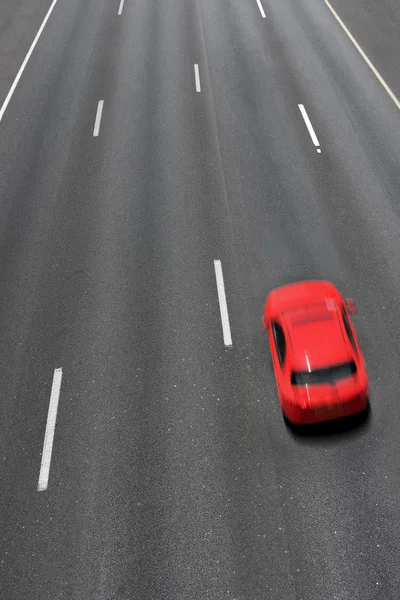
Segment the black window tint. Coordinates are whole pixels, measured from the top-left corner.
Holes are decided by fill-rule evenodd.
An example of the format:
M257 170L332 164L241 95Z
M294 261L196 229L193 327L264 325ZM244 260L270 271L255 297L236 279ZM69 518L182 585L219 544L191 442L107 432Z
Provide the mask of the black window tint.
M347 334L351 344L355 352L357 352L355 341L347 315L344 309L342 309L342 313L344 325Z
M282 327L277 323L272 324L274 334L275 344L280 364L283 365L285 359L286 351L286 344L285 335Z
M307 385L328 383L332 384L336 381L353 376L357 371L356 363L352 362L337 365L330 367L316 370L309 372L308 371L302 372L293 372L291 378L292 385Z

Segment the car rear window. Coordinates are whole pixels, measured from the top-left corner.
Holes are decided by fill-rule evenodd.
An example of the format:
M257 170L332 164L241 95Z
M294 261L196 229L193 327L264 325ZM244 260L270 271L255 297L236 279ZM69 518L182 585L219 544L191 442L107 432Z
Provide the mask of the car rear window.
M303 372L293 372L291 378L292 385L307 385L329 383L352 376L356 373L357 369L355 362L351 360L351 362L341 364L326 368L314 370L310 372L307 371Z

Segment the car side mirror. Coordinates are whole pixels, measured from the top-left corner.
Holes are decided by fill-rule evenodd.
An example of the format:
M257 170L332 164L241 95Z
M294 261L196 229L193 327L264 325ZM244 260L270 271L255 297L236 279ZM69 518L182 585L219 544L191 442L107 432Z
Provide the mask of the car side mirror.
M345 300L346 307L347 309L350 314L355 314L357 313L357 309L354 300L353 300L349 298Z

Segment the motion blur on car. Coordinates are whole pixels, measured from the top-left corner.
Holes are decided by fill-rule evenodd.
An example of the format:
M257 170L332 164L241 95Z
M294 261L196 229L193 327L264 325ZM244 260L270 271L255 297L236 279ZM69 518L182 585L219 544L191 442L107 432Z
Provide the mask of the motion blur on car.
M355 303L349 299L345 300L333 284L326 281L305 281L284 286L273 290L267 298L261 320L262 328L268 331L271 354L281 408L286 420L296 425L317 423L366 412L368 408L369 385L364 360L350 315L356 312Z

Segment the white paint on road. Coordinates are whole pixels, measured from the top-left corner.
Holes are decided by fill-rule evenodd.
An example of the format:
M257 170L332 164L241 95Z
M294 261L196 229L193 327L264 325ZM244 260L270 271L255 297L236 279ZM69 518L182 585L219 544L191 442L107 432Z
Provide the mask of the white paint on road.
M123 10L124 4L124 0L120 0L119 10L118 11L118 15L121 15Z
M224 342L225 346L232 346L232 340L229 319L226 297L223 276L221 261L219 260L214 260L215 273L216 277L218 295L220 310L222 325Z
M262 5L260 0L256 0L261 14L262 18L266 18L266 16Z
M362 49L351 33L328 1L329 0L325 0L325 2L328 7L349 38L373 72L379 81L393 101L400 111L400 102L373 64Z
M201 92L200 76L199 72L199 68L198 64L194 64L195 81L196 91L197 92Z
M32 53L48 20L58 0L53 0L53 1L40 27L22 64L7 95L0 110L0 123L15 90Z
M42 455L41 466L38 483L37 491L44 491L47 489L50 469L53 443L56 421L59 398L62 378L62 368L57 368L54 372L48 415L43 448Z
M312 140L315 146L319 149L316 151L320 153L321 151L319 147L320 145L311 122L309 118L305 108L303 104L299 104L298 106L300 110L307 127Z
M93 134L94 137L97 137L99 134L100 127L104 102L104 100L100 100L98 103Z

